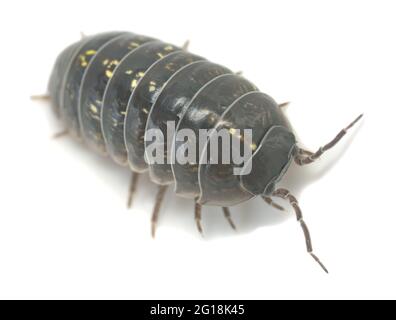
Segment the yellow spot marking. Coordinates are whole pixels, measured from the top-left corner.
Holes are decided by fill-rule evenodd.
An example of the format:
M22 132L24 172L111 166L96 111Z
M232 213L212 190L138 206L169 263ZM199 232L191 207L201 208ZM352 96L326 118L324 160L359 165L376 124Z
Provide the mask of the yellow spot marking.
M250 146L253 151L256 150L257 146L255 143L252 143Z
M169 45L164 48L165 51L169 51L173 50L173 46Z
M139 47L139 43L133 42L131 42L128 47L128 49L132 49L138 47Z
M126 73L124 74L131 75L133 72L133 70L128 70L124 72Z
M165 57L164 56L162 53L158 52L157 55L161 58Z
M143 77L145 73L143 72L139 72L138 75L139 77Z
M110 70L106 70L105 73L108 78L111 78L113 76L113 72Z
M236 133L236 129L232 128L229 129L230 134L234 135Z
M86 57L83 55L81 55L79 56L80 64L82 67L86 67L88 63L87 64Z
M109 67L115 66L119 64L119 61L117 60L112 60L109 65Z
M135 88L137 85L137 80L135 79L134 78L131 82L131 88Z
M96 50L88 50L84 53L88 56L90 56L96 54Z
M151 92L155 91L156 87L156 82L154 81L150 81L149 92Z
M105 59L103 62L103 65L107 65L109 63L109 59Z
M93 104L90 104L90 109L93 113L97 113L98 111L97 107Z
M146 108L143 108L142 111L146 114L150 113L149 112Z

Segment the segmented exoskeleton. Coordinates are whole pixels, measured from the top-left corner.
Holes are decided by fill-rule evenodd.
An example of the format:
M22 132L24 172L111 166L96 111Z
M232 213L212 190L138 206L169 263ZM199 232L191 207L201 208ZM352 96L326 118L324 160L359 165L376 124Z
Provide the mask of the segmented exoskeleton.
M271 199L278 196L290 203L304 232L308 253L327 271L323 265L313 253L310 236L296 199L287 189L276 188L276 184L283 176L293 159L301 166L314 161L324 152L336 144L351 126L359 120L361 116L344 129L329 143L315 152L310 152L299 147L294 134L279 104L243 77L220 65L211 62L182 48L148 37L126 32L110 32L84 38L68 47L57 58L49 83L49 98L56 113L63 122L67 132L83 141L101 154L107 154L118 164L130 167L133 173L131 181L129 203L136 188L138 174L148 170L152 181L160 186L152 218L152 235L154 236L160 205L167 186L174 183L176 195L194 199L196 224L201 233L201 205L213 205L220 206L231 225L235 229L228 207L259 196L276 208L284 210ZM214 164L201 162L193 163L154 163L147 151L151 143L144 139L147 131L156 128L171 138L161 143L166 160L185 142L175 139L175 134L184 128L196 133L201 129L226 129L233 139L244 142L244 129L251 129L252 135L250 145L252 154L248 161L251 171L244 172L245 168L236 162ZM209 148L207 144L203 150L198 149L200 159L208 155ZM167 125L170 121L175 124L176 132L170 133ZM236 167L241 170L239 175L233 174Z

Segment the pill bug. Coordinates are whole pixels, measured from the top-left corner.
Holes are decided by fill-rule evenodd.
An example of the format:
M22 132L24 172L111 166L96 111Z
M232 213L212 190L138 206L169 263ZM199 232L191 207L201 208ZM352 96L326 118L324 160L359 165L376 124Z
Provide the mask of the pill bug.
M334 146L362 116L357 117L353 122L339 132L335 138L314 153L300 147L289 123L281 109L286 104L278 104L269 96L259 91L255 85L227 68L209 61L182 48L156 39L127 32L109 32L96 35L84 37L61 52L55 62L48 86L48 95L40 97L48 98L54 110L65 126L65 132L84 142L99 153L110 156L117 164L130 167L132 174L128 200L130 206L140 173L148 171L151 180L159 186L152 217L151 231L154 238L161 203L168 186L174 183L176 195L193 199L195 220L198 229L202 234L201 217L201 205L212 205L221 207L225 217L234 229L229 207L259 196L268 204L280 210L285 209L272 200L278 198L286 200L293 208L305 236L307 251L327 273L326 268L313 252L310 236L297 200L288 190L276 187L276 183L282 178L293 160L299 165L305 165L313 162L326 151ZM234 140L244 141L243 129L251 129L252 135L250 146L253 155L247 161L252 171L244 172L245 168L236 162L214 164L201 161L194 163L154 163L147 151L150 145L144 138L149 129L159 129L167 137L170 133L166 125L171 121L176 124L176 130L168 140L162 142L165 160L184 144L175 138L176 133L186 128L195 133L202 129L226 129ZM207 143L202 150L198 150L200 158L208 157L209 147ZM232 173L235 168L241 169L239 176Z

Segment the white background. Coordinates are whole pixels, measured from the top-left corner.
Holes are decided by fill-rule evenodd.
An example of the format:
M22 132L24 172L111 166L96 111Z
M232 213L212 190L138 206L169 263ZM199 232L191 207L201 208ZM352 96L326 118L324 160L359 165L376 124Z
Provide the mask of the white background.
M213 298L396 298L396 231L394 153L396 125L396 43L396 6L394 1L194 1L39 1L15 1L2 3L0 26L1 95L0 240L0 298L155 298L184 299ZM204 208L203 219L205 238L201 238L195 228L191 201L178 198L169 192L162 210L156 240L150 238L150 216L156 189L145 177L139 187L133 209L128 211L125 206L129 177L128 170L94 154L68 137L56 140L50 137L63 128L54 118L48 105L29 101L30 94L44 93L55 56L68 44L77 40L81 31L92 34L108 30L127 30L152 36L180 45L187 39L191 40L190 50L242 73L262 90L281 102L292 101L286 111L300 140L308 148L315 149L329 140L360 113L365 112L364 120L333 150L325 155L316 164L302 168L293 165L281 185L288 187L298 197L312 235L315 250L331 272L327 276L306 253L303 235L292 213L277 212L258 199L233 208L232 213L239 229L236 233L231 230L217 208Z

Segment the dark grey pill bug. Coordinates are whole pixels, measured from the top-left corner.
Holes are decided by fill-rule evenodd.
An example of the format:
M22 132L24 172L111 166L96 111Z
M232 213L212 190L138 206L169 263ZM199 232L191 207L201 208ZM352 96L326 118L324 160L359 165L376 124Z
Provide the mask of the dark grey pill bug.
M308 253L327 271L314 253L309 233L296 198L287 190L276 186L294 160L299 165L311 164L327 150L333 147L362 116L361 115L345 128L331 141L313 153L298 146L292 129L282 110L283 104L279 104L269 96L261 92L254 84L227 68L191 53L186 49L153 38L126 32L109 32L85 37L65 49L57 58L48 85L48 96L55 112L63 123L67 132L85 143L99 153L110 156L117 164L130 167L132 174L128 200L130 206L140 173L148 171L152 181L159 186L152 217L152 235L154 236L161 202L169 185L173 184L177 195L193 199L196 224L202 234L201 205L220 206L228 222L235 229L229 207L259 196L268 204L280 210L285 209L272 200L277 197L285 200L291 205L303 230ZM214 152L223 155L228 153L227 145L218 145L218 149L213 150L207 141L201 149L197 143L194 147L198 162L167 161L183 148L185 141L177 139L177 134L185 129L197 135L204 129L208 130L210 137L224 129L230 134L231 140L237 144L245 144L249 141L250 156L243 165L232 160L213 163L207 160L212 157ZM153 129L160 130L166 138L156 142L162 149L165 161L157 163L149 151L151 144L144 136ZM169 130L168 123L174 123L174 131ZM245 132L252 132L249 140Z

